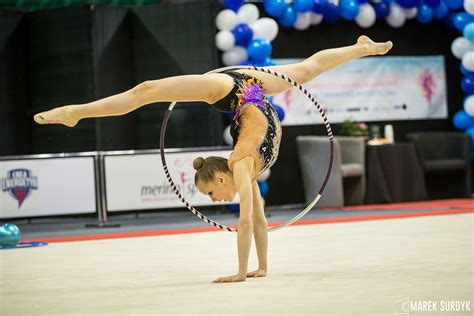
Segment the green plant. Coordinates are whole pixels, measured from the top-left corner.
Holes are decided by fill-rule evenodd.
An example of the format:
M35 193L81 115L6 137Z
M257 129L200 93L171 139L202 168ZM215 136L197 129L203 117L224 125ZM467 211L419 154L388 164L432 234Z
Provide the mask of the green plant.
M362 122L358 122L348 119L350 120L345 120L342 124L340 128L340 133L341 135L350 136L369 136L368 125Z

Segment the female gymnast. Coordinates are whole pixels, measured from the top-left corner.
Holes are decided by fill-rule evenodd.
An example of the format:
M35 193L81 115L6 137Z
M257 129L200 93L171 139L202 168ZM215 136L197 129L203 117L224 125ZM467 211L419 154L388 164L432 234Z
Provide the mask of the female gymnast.
M185 75L144 82L125 92L85 104L63 106L34 116L34 120L40 124L62 124L73 128L80 119L110 116L124 115L144 105L157 102L169 102L204 101L220 111L233 111L233 119L231 131L234 142L234 149L228 159L218 157L196 158L192 164L196 170L195 183L200 192L210 197L214 202L223 200L232 201L238 192L240 199L240 214L237 226L238 274L217 278L214 283L245 281L247 277L264 277L267 273L267 251L268 245L267 224L257 181L258 176L273 165L277 158L281 136L281 127L276 113L266 97L280 93L292 87L288 82L269 74L253 70L242 69L237 71L231 71L201 75ZM366 56L386 54L392 47L392 42L377 43L365 36L360 36L355 45L319 51L300 63L267 67L293 79L301 85L320 74L345 62ZM252 240L254 234L258 260L258 269L248 273L248 261Z

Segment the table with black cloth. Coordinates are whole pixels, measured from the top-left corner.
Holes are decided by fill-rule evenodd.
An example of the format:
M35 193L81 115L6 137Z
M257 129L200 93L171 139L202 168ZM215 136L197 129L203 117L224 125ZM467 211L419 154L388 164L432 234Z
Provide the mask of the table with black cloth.
M422 200L426 200L427 198L424 175L422 168L419 162L414 144L410 143L397 143L388 145L366 146L366 195L365 199L367 204L406 202Z

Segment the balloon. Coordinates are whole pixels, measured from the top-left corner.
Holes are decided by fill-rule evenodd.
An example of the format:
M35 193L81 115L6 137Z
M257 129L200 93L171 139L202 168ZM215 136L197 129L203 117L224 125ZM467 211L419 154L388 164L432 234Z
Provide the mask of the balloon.
M285 112L283 108L278 105L274 104L274 108L278 115L278 117L281 123L281 120L282 122L285 116Z
M465 76L464 76L461 82L461 87L464 92L468 94L474 94L474 76L472 75L467 75Z
M441 0L424 0L424 3L428 6L432 8L439 6L441 2Z
M467 38L472 44L474 41L474 22L470 22L464 27L463 34L465 38Z
M471 127L466 130L466 134L468 134L470 136L471 140L471 157L474 161L474 127Z
M313 7L313 12L319 14L323 14L323 13L325 9L328 4L328 0L314 0Z
M237 15L238 18L241 23L251 24L255 22L259 17L259 11L256 5L252 4L245 4L238 10Z
M467 38L463 37L458 37L452 42L451 47L451 51L456 58L461 59L465 53L466 53L471 50L474 50L474 46Z
M219 30L229 31L231 30L239 23L238 18L234 11L227 9L222 11L217 15L216 20L215 22L218 29Z
M251 25L251 27L253 31L254 36L253 37L254 39L259 38L268 39L266 40L272 41L275 39L278 33L278 23L274 20L270 18L263 18L259 19Z
M406 20L406 17L401 7L395 3L391 3L390 8L390 12L386 19L387 22L391 27L396 28L403 26Z
M267 181L269 178L271 174L271 173L270 169L266 169L258 178L258 181Z
M460 70L463 75L474 75L474 72L471 72L466 69L462 64L461 62L460 66Z
M418 4L418 0L397 0L398 5L399 5L403 8L409 8L416 7Z
M368 0L357 0L359 4L363 4L368 3Z
M265 60L261 61L252 61L255 66L263 67L275 65L275 64L272 58L271 57L267 57Z
M430 23L433 17L433 15L432 11L430 7L424 4L422 4L422 5L418 7L418 12L416 18L417 21L422 24L426 24Z
M247 51L244 47L240 46L234 46L233 48L228 51L223 53L222 56L222 61L225 66L235 65L239 65L241 64L248 59Z
M217 33L215 37L216 45L217 48L222 51L227 51L234 47L235 45L235 40L234 36L231 32L227 31L221 31Z
M347 20L351 21L355 19L359 12L359 5L357 1L358 0L343 0L339 3L340 9L341 17Z
M272 50L272 46L270 42L268 40L264 39L255 39L250 42L250 43L247 49L248 56L250 56L254 61L258 62L262 62L271 55Z
M448 7L452 10L456 10L460 9L463 5L463 1L465 0L444 0L444 1Z
M340 14L340 7L337 5L331 2L329 2L328 1L327 6L324 7L323 15L325 20L329 22L334 22L338 20L339 20Z
M407 9L403 9L404 12L407 19L412 19L416 17L418 13L418 8L416 7L412 7L414 8Z
M288 6L286 10L283 15L280 16L279 19L280 24L284 27L292 27L295 22L297 18L297 15L295 11L292 7L293 6Z
M224 130L223 135L223 139L226 144L230 146L234 145L233 144L233 139L231 135L230 130L231 126L229 124Z
M374 25L374 24L376 20L376 14L374 9L371 4L366 3L365 4L361 4L359 8L359 12L355 20L358 25L363 28L369 28Z
M237 11L242 5L244 2L244 0L224 0L224 3L227 8L233 10L233 11Z
M465 53L462 58L462 63L465 68L469 71L474 72L474 51L469 51Z
M253 37L253 32L251 28L246 24L244 23L240 23L242 24L237 25L232 32L235 38L235 41L237 45L246 46L249 44Z
M257 181L261 196L264 197L266 196L269 190L268 182L266 181Z
M376 13L377 18L380 19L384 19L389 15L390 9L389 4L385 3L387 2L382 1L374 4L374 9Z
M0 227L0 246L15 246L20 242L21 238L21 232L19 228L15 225L6 223L1 226Z
M267 13L271 16L275 17L279 17L284 14L288 6L288 4L284 1L286 0L264 0L264 8Z
M472 94L465 99L463 107L465 112L470 116L474 118L474 97Z
M229 204L228 206L229 210L233 213L239 213L240 209L240 205L238 204Z
M301 31L302 30L306 30L311 24L311 18L312 20L311 13L313 12L308 12L304 13L298 13L297 18L293 26L294 26L294 28Z
M441 20L445 18L448 14L449 13L449 9L445 3L441 1L440 5L434 8L433 9L433 14L435 18Z
M317 25L321 23L323 19L323 15L321 14L316 13L312 12L311 13L311 24L313 25Z
M469 116L464 110L460 110L454 115L453 119L453 123L456 128L463 131L468 129L474 127L474 117Z
M299 13L303 13L311 11L313 8L313 0L293 0L293 7L295 11Z
M462 32L465 26L466 25L470 22L473 22L474 20L474 16L471 15L465 12L460 12L454 15L454 25L458 30Z
M470 14L474 15L474 0L464 0L464 7L465 11L469 13Z

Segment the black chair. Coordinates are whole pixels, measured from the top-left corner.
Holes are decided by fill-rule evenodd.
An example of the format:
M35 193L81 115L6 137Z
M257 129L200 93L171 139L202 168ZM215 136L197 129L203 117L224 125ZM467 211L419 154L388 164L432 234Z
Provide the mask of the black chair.
M424 171L428 196L431 199L465 197L471 197L471 184L470 138L467 134L454 132L420 132L407 134L407 138L411 141L415 143L420 162Z

